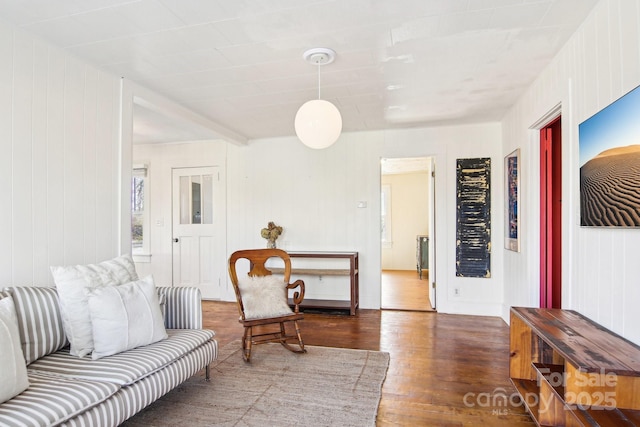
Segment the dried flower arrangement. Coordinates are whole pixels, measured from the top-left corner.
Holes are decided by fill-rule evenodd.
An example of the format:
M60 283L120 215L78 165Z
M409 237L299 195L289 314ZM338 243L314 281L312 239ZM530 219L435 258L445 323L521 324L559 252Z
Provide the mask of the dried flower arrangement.
M268 240L267 248L276 248L276 241L278 237L282 234L283 230L282 226L278 226L273 222L269 222L266 228L261 229L261 237L262 237Z

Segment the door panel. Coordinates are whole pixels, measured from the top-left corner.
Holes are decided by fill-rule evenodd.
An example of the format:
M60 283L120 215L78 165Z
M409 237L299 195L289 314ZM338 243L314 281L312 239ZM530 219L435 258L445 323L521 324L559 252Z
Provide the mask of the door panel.
M437 301L436 300L436 254L435 250L436 236L436 187L435 183L436 179L435 166L435 160L431 157L431 183L430 181L431 193L430 201L431 207L431 215L429 221L430 236L429 243L429 278L430 282L429 291L429 297L433 310L436 310Z
M181 168L173 169L173 212L172 216L173 236L173 286L194 286L200 288L204 299L220 299L226 264L224 253L224 225L222 211L223 205L220 195L219 171L217 167L204 167L200 168Z
M551 304L549 288L552 282L550 274L551 270L552 250L549 240L552 234L552 227L549 197L551 190L551 164L552 160L551 155L551 142L552 140L551 129L543 128L540 132L540 308L550 308Z
M199 264L200 268L199 275L202 282L209 283L215 283L213 282L218 279L213 275L213 269L207 267L215 257L213 247L214 239L210 236L199 236L199 258L200 256Z
M540 308L561 308L561 291L562 287L561 278L561 227L562 223L561 210L562 195L561 128L561 119L559 118L540 130Z

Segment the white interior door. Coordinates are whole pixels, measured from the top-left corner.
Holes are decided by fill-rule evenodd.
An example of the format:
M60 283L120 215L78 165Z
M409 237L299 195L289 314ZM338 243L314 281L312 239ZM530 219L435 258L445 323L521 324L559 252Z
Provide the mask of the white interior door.
M436 179L435 166L435 159L431 157L430 162L431 175L430 186L430 204L431 214L429 217L429 247L428 251L429 255L429 279L430 283L429 290L429 299L433 310L437 310L436 281L436 226L436 187L435 183Z
M223 236L225 225L222 220L223 202L220 198L220 180L218 167L202 167L198 168L174 168L172 172L172 213L173 247L173 286L194 286L200 288L203 299L221 299L221 285L226 274L225 247Z

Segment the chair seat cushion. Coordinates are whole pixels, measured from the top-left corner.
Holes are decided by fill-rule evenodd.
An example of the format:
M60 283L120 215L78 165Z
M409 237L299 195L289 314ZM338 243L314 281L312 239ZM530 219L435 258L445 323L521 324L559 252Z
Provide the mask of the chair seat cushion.
M158 342L121 353L95 360L88 357L79 358L70 354L68 347L45 357L29 365L30 370L89 380L110 382L123 386L131 384L155 372L202 345L213 338L214 332L210 330L167 329L168 338Z
M248 320L277 317L289 315L292 311L288 304L286 290L286 285L281 277L271 275L269 276L251 276L243 277L238 280L238 285L241 294L245 317Z

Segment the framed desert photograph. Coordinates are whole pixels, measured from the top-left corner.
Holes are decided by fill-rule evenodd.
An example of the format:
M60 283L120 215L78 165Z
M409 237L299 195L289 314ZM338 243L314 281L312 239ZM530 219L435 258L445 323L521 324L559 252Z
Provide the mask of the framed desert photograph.
M519 183L520 167L520 149L517 149L505 157L505 163L504 167L505 173L505 204L506 210L505 244L505 248L509 250L519 252L520 250L520 230L519 201L520 187Z
M579 125L580 196L580 225L590 227L640 227L640 86L617 100Z

